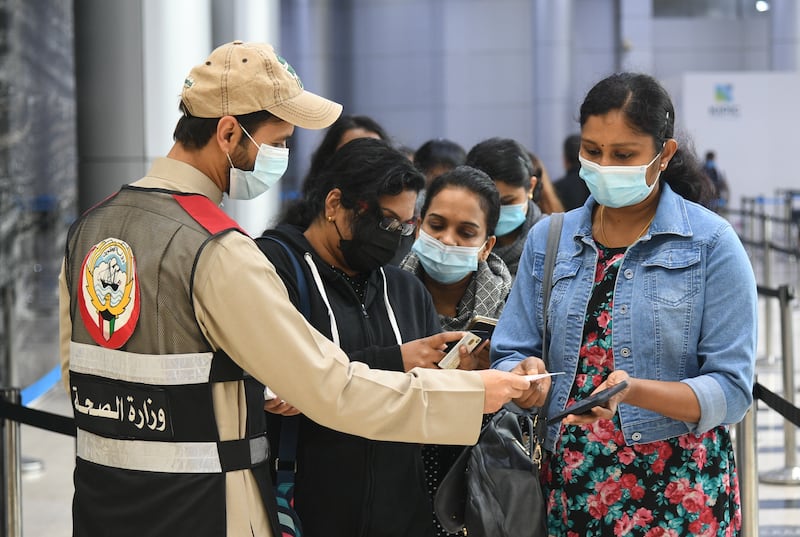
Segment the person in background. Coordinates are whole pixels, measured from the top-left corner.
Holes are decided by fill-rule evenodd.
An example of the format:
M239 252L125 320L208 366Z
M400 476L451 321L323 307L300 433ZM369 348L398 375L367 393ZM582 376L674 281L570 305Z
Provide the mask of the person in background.
M347 352L351 361L359 361L377 369L406 372L416 367L434 368L443 355L442 344L460 339L464 332L442 332L431 297L421 282L411 274L393 266L385 266L403 236L415 233L414 203L425 179L407 158L380 140L355 139L338 149L316 176L310 177L306 198L292 208L290 220L267 232L255 242L272 262L288 290L291 301L300 309L303 299L294 262L301 264L310 311L309 323ZM332 430L302 416L298 428L294 504L306 537L367 535L432 536L431 503L425 480L420 444L376 441ZM291 414L289 405L276 399L267 403L270 445L279 446L283 419L279 414ZM285 355L285 367L291 368L294 358Z
M538 198L535 202L544 214L550 214L558 212L564 212L564 207L559 198L555 190L548 171L541 160L533 153L528 150L528 155L531 160L535 172L539 169L539 177L541 184L541 190Z
M414 157L414 153L415 153L414 149L404 144L400 144L396 146L397 150L406 157L409 161L413 163Z
M457 143L448 139L437 138L426 141L414 152L414 165L424 174L426 181L425 190L421 191L417 201L417 215L425 201L426 190L433 180L440 175L452 169L465 163L466 155L464 148Z
M573 134L566 137L563 144L563 157L565 172L563 176L554 182L554 187L559 198L563 205L564 209L568 211L583 205L589 195L589 191L585 183L581 179L579 175L580 166L579 157L579 153L581 138L579 134Z
M660 535L737 535L741 524L739 489L729 426L741 420L751 404L756 347L758 296L749 258L731 225L701 204L712 194L696 160L674 137L675 112L669 95L655 79L645 74L619 73L600 81L588 93L580 109L581 139L581 176L592 193L586 205L565 213L548 312L542 311L542 270L550 217L537 224L530 233L511 294L492 337L493 367L511 371L542 354L542 325L545 312L553 322L548 323L548 370L567 374L553 377L548 409L551 416L577 401L626 381L628 386L586 415L571 415L549 424L546 441L549 467L544 473L548 512L547 529L551 536Z
M381 440L462 444L477 440L483 414L536 388L518 375L490 376L488 371L436 371L420 368L408 374L370 369L364 364L349 361L343 351L311 327L296 310L273 267L250 239L219 207L225 193L236 199L252 199L279 181L289 160L286 142L297 126L315 129L328 127L339 116L342 106L305 90L294 69L267 44L236 41L220 46L185 76L173 145L166 158L157 159L145 177L123 188L82 215L69 229L59 282L59 330L62 377L72 402L77 431L72 534L84 537L116 536L187 537L192 536L267 537L280 535L275 499L270 482L263 406L265 383L310 418L340 431Z
M714 151L707 151L705 155L705 160L703 164L703 171L710 181L714 190L714 194L709 206L714 211L719 212L722 208L726 206L729 200L729 188L725 176L716 163L716 156Z
M338 149L351 140L358 138L374 138L389 142L390 138L382 126L369 116L361 115L342 115L331 125L317 148L312 155L309 170L304 181L304 188L310 177L316 177L325 166L327 162Z
M425 185L426 189L436 177L464 163L466 155L465 150L456 142L446 139L437 138L429 140L420 146L414 154L413 161L415 165L425 176ZM410 238L404 238L401 243L396 256L392 259L391 264L399 265L408 253L414 241ZM424 188L419 194L415 208L415 215L419 215L425 201L426 191Z
M492 252L496 239L494 235L500 212L500 201L497 187L483 171L467 166L459 166L435 179L431 184L420 216L421 220L411 251L400 267L417 275L431 294L443 330L465 330L475 315L498 318L511 287L511 275L502 260ZM428 486L433 498L441 481L463 448L431 444L423 447ZM477 360L462 361L461 368L481 369L489 366L489 344L484 344L476 353ZM447 535L436 520L437 535Z
M536 203L542 190L541 169L535 170L526 149L513 139L503 138L490 138L479 143L472 147L466 156L466 164L484 172L494 181L500 197L500 208L499 219L495 229L496 242L492 252L502 259L513 277L515 275L527 234L531 227L542 218L543 214Z

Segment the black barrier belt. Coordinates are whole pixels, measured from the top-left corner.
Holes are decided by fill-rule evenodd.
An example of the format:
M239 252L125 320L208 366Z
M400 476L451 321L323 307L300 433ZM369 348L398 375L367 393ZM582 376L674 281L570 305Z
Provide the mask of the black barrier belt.
M5 418L46 430L75 437L76 435L76 426L73 418L65 416L32 409L0 399L0 417Z
M783 416L787 420L794 424L795 426L800 427L800 409L787 401L773 392L769 390L759 383L755 383L753 390L753 394L755 398L759 399L765 403L771 408Z

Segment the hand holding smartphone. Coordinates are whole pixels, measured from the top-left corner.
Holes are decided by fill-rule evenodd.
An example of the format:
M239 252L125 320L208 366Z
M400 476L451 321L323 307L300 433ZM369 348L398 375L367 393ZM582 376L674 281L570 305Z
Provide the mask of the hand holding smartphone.
M480 344L483 340L480 336L468 331L460 340L450 347L445 356L436 364L443 369L453 369L458 368L461 360L459 350L461 346L466 346L468 352L472 352L472 350Z
M602 406L609 401L611 397L618 393L627 387L628 383L625 379L623 381L609 388L605 389L577 402L558 413L547 418L548 423L558 421L570 414L578 415L588 413L596 406Z

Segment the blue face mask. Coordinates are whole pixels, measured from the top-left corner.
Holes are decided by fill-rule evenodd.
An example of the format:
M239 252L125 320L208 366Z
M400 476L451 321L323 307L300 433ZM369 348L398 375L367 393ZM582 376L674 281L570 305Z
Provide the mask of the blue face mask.
M411 250L415 253L426 273L437 282L444 284L450 284L460 281L472 272L476 271L478 267L478 255L483 246L477 247L469 247L449 246L432 237L420 229L418 238L414 243Z
M495 228L495 236L503 236L513 231L519 227L525 222L528 205L526 202L521 204L507 205L502 205L500 208L499 220Z
M234 167L229 154L228 159L231 166L230 171L230 178L229 195L230 199L250 200L265 192L275 184L282 176L288 167L289 149L271 146L264 144L258 145L242 126L243 131L255 146L259 147L253 171L242 170Z
M625 207L637 204L646 198L654 189L660 174L660 169L654 183L648 186L646 179L646 170L662 155L660 151L648 164L636 166L601 166L578 155L581 165L579 176L584 180L591 194L599 204L614 208Z

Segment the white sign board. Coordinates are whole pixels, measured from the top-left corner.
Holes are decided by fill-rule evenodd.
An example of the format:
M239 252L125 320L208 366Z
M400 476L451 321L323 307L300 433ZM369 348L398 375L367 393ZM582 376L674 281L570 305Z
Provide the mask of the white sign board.
M689 73L684 76L681 109L676 112L683 117L682 124L692 138L701 160L707 150L715 151L717 164L726 176L731 190L730 205L738 208L742 197L759 197L774 198L777 190L800 189L799 166L794 165L800 158L800 75L795 73L759 72L709 72L705 73ZM773 208L767 207L767 214L775 214Z

